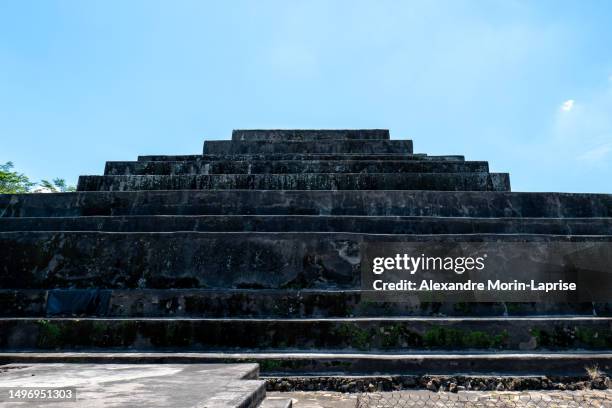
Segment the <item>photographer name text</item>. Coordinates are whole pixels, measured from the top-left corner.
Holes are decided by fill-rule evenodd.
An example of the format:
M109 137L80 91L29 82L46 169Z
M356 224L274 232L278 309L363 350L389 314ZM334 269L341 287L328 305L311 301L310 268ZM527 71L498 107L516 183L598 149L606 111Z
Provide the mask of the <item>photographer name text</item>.
M577 291L577 286L575 282L568 282L561 280L553 282L541 282L533 280L522 282L515 280L511 281L491 280L487 280L487 282L476 282L469 280L462 282L438 282L431 280L422 280L418 281L406 280L402 280L395 282L386 282L382 280L375 280L372 288L376 291L475 291L537 291L541 292L570 291Z

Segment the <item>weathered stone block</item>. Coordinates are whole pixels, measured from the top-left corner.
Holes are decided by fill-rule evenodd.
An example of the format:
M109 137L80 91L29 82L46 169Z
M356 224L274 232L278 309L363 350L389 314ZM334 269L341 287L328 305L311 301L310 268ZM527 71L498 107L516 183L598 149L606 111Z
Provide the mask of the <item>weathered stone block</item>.
M138 161L195 161L199 160L208 161L243 161L266 160L362 160L384 160L401 161L410 160L459 161L464 161L465 157L461 155L444 155L408 154L384 154L336 153L327 154L323 153L281 153L265 154L215 154L193 155L154 155L138 156Z
M559 218L573 217L586 218L612 218L612 194L538 193L451 191L346 190L342 191L264 190L175 190L171 191L144 191L114 192L104 191L51 194L28 194L0 195L0 217L44 217L130 215L243 215L248 214L271 215L335 215L473 217L512 217Z
M232 141L206 141L203 155L139 156L138 162L108 162L105 176L83 176L79 184L80 193L0 195L0 316L0 350L138 350L158 351L170 348L173 354L60 355L61 361L77 361L82 358L109 361L201 362L260 361L265 372L288 373L350 373L460 371L582 370L586 363L610 364L611 356L573 353L571 349L609 350L612 346L610 303L498 303L425 302L412 295L403 303L361 301L360 270L364 242L526 242L544 248L548 242L612 241L612 194L511 193L508 173L490 173L486 162L466 162L464 156L431 156L413 153L411 140L389 140L388 130L368 130L265 130L235 131ZM50 359L50 354L0 353L0 361ZM78 317L49 320L46 316ZM200 351L206 354L181 353L177 351ZM525 350L537 351L524 359Z
M362 302L360 290L327 290L263 289L255 290L245 289L141 289L135 290L109 289L103 291L111 295L106 304L96 303L93 311L89 304L74 305L65 297L56 294L85 292L88 296L93 298L91 291L100 292L96 289L47 290L41 289L19 290L0 290L0 317L81 316L132 317L161 317L254 318L303 318L409 316L549 316L557 315L590 316L612 316L612 303L514 303L510 305L502 303L483 303L421 302L416 299L405 302ZM47 307L47 299L63 299L62 308Z
M395 154L401 153L408 154L413 154L412 140L324 140L322 141L302 142L296 141L271 143L263 141L205 141L203 154L265 154L288 153L322 153L326 154L335 153L375 153L384 154L388 153Z
M166 232L183 231L206 232L241 232L245 231L270 232L344 232L390 234L481 234L485 233L504 234L598 235L612 235L612 218L519 218L425 217L310 215L240 215L166 216L143 215L133 216L121 216L49 217L0 217L0 231L96 231L119 232Z
M4 268L0 278L0 288L42 289L63 288L248 288L256 289L293 288L359 288L361 277L362 242L386 242L530 242L536 248L538 242L555 242L612 241L612 236L507 235L398 235L343 233L262 233L258 232L220 233L175 232L171 233L53 232L1 232L0 237L0 264Z
M568 347L598 350L612 348L612 318L584 317L580 318L546 317L528 319L518 318L456 318L398 317L393 318L329 319L113 319L76 319L60 318L40 320L0 318L0 347L11 349L90 349L109 348L150 350L171 348L175 350L276 350L280 348L293 350L388 351L415 352L431 350L456 351L480 350L485 351L518 350L562 350Z
M367 140L390 140L389 130L385 129L251 129L247 130L232 130L232 141L265 141L270 142L295 141L344 140L350 139Z
M149 190L189 190L210 189L215 190L232 189L279 190L431 190L454 191L508 191L510 188L508 174L484 173L351 173L307 173L305 174L241 174L187 175L107 176L80 176L77 189L81 191L126 191Z
M159 161L141 162L106 162L104 175L148 175L225 174L289 174L312 173L450 173L489 172L488 162L434 161L425 160L403 161L375 160L360 161L337 160L279 161L281 160L233 161L177 161L165 162Z

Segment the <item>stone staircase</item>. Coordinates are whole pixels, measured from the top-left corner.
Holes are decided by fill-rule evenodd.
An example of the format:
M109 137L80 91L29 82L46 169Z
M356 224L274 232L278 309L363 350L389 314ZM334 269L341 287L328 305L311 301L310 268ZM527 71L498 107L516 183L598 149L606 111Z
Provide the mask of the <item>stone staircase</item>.
M168 156L141 156L135 162L107 162L103 176L81 176L76 193L0 195L0 362L259 362L264 375L478 374L583 374L585 366L597 365L604 370L612 365L612 298L610 303L376 303L360 301L360 242L444 241L459 240L509 242L610 240L612 235L612 194L511 193L508 173L490 173L487 161L465 161L463 156L431 156L413 153L410 140L390 140L387 130L234 130L231 141L206 141L202 155Z

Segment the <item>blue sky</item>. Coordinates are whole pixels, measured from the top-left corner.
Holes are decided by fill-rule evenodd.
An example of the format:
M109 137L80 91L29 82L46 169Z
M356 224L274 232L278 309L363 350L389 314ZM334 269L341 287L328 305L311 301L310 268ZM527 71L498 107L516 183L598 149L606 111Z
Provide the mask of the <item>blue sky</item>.
M509 171L514 191L612 192L612 2L606 1L340 1L92 1L41 1L4 0L0 2L0 162L10 161L35 180L60 176L75 184L78 174L101 174L105 160L134 160L138 154L199 154L204 139L228 139L233 128L390 128L393 138L412 138L417 152L436 154L464 154L470 160L489 160L493 171Z

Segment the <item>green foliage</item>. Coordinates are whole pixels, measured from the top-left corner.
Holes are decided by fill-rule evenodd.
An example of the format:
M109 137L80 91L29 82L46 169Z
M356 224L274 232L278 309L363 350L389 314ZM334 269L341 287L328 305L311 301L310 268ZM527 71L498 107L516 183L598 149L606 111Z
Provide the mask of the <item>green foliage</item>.
M552 330L532 329L531 332L532 336L536 339L538 348L558 349L578 346L593 349L600 349L609 348L612 343L612 333L608 330L600 330L588 328L556 327Z
M40 186L52 192L72 192L77 190L74 186L68 186L64 179L59 178L55 178L50 182L44 179L40 182Z
M591 348L609 348L612 343L612 333L607 330L599 330L587 328L577 328L575 334L576 338L583 344Z
M373 336L373 333L371 333L367 330L362 329L356 325L351 323L343 323L337 327L334 331L334 335L339 337L348 342L352 346L357 349L366 350L370 348L370 341Z
M435 327L424 333L424 342L427 347L432 348L457 348L486 349L491 348L502 349L508 337L508 333L505 330L500 333L494 335L479 331L468 331L457 329L439 327Z
M381 340L381 347L384 349L394 349L415 347L419 347L422 343L422 339L420 335L409 330L407 326L403 324L394 324L389 326L386 325L381 327L380 331L383 336Z
M260 360L262 361L257 361L259 362L261 371L266 372L268 372L278 370L282 367L282 362L279 360Z
M13 194L35 192L37 192L36 185L49 192L69 192L76 191L75 186L68 186L65 180L60 178L56 178L51 181L43 180L39 183L32 182L26 175L17 172L13 170L14 164L10 161L0 165L0 194Z
M4 164L0 164L0 194L6 194L25 193L29 192L36 183L30 182L28 177L23 174L16 172L12 170L14 166L10 161Z
M38 328L38 332L37 345L42 348L53 348L57 347L61 345L61 340L62 336L61 329L58 325L47 320L37 320Z

